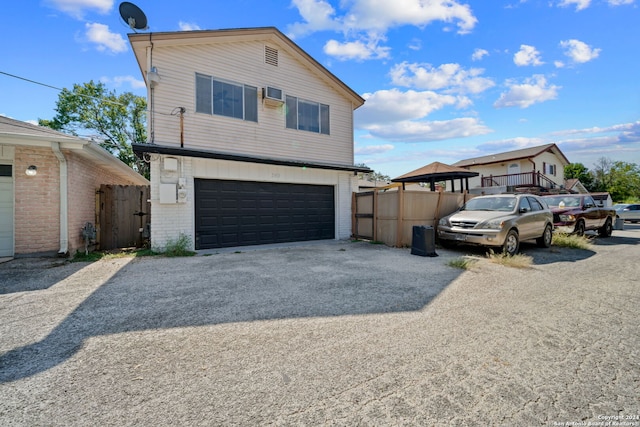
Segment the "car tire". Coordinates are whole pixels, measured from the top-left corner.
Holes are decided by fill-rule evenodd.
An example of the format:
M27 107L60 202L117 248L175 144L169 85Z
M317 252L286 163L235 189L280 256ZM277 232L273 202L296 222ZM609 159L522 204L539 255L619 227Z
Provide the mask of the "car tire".
M612 233L613 229L611 218L607 218L604 225L603 225L598 231L600 237L610 237Z
M574 234L578 235L579 236L583 236L585 232L585 225L584 221L580 220L576 223L574 230Z
M518 253L519 247L519 237L518 233L515 229L511 229L507 234L505 241L503 245L503 253L508 254L506 255L512 256Z
M552 238L552 229L551 225L547 225L541 237L537 238L536 242L538 246L544 248L548 248L551 246Z

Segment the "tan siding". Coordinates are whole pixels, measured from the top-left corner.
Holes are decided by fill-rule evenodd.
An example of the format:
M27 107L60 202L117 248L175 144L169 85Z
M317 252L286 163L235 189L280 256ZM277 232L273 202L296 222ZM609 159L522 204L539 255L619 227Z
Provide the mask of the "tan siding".
M206 44L191 46L155 48L153 52L153 65L157 67L161 80L154 90L155 123L154 142L166 145L180 145L180 123L178 115L171 115L179 107L187 108L184 118L184 147L206 149L253 155L313 161L353 164L352 106L349 100L314 74L280 46L269 44L279 50L279 67L264 63L264 42L238 42L220 44ZM195 72L257 87L261 98L261 88L268 85L280 88L288 95L330 105L331 136L322 135L285 128L284 108L264 106L260 99L258 109L258 124L232 118L195 113Z

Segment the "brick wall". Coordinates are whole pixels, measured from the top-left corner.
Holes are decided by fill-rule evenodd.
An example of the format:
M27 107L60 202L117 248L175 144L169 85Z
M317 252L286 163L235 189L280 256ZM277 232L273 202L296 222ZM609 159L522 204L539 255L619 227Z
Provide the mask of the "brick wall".
M15 255L57 253L60 249L60 164L50 147L27 147L17 146L15 152ZM83 158L69 150L62 150L67 163L68 207L68 251L72 256L78 250L84 250L84 242L80 231L86 222L96 223L96 192L101 184L124 185L135 185L132 181L119 177ZM28 177L24 172L29 165L36 165L38 169L36 177Z
M15 170L15 254L56 252L60 249L59 242L60 226L59 219L60 215L59 206L60 191L59 184L59 162L50 148L28 147L16 147L14 160ZM32 177L26 176L25 171L29 165L37 166L37 175Z
M194 232L194 220L193 216L194 206L194 185L192 167L192 159L187 157L180 157L182 176L188 177L187 182L187 199L185 203L169 204L159 204L159 186L160 182L169 183L177 182L178 175L169 177L161 177L160 160L156 160L151 163L151 216L153 223L151 229L151 244L153 248L161 249L165 247L168 241L172 240L175 241L183 234L191 238L191 249L195 249L195 243L193 238Z
M84 250L84 241L81 234L82 227L89 221L96 227L96 191L99 190L101 184L112 185L136 185L131 181L117 176L102 168L97 167L92 163L72 152L63 150L68 166L68 220L69 242L69 253L73 254L78 250Z

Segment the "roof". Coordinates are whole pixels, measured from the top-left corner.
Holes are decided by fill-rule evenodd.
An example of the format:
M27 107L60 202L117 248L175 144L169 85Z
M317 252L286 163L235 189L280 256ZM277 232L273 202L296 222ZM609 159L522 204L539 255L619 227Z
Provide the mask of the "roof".
M92 141L63 133L50 128L36 125L2 116L0 116L0 144L24 146L51 147L51 143L58 142L62 149L70 150L82 157L118 176L127 178L138 185L149 185L149 181L130 167L96 143Z
M133 152L140 157L147 153L192 157L233 161L252 163L308 168L348 171L356 173L368 173L373 171L367 167L341 164L301 161L302 160L270 158L266 157L249 155L240 155L231 153L207 150L203 150L145 143L143 144L132 144Z
M474 177L479 175L479 172L473 172L463 168L448 165L438 162L435 162L391 180L394 182L425 182L433 180L445 180L463 178Z
M297 56L305 63L312 72L332 86L340 90L350 98L356 109L364 104L365 100L337 77L318 62L295 43L275 27L257 27L247 28L164 32L150 33L130 33L128 36L143 76L146 80L147 60L147 47L173 46L242 41L262 41L275 43Z
M508 161L532 158L547 151L551 151L567 164L571 163L568 160L555 143L548 144L511 151L473 158L462 160L453 164L453 166L462 167L476 166L503 162Z

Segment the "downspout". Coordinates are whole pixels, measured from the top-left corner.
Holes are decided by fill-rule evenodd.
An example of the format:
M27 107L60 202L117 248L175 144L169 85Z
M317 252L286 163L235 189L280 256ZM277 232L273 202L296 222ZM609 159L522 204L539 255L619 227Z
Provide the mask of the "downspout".
M51 143L52 150L59 162L60 166L60 244L60 248L58 252L59 255L66 255L68 252L68 185L67 181L68 173L68 167L67 162L63 154L60 150L60 145L57 141Z

